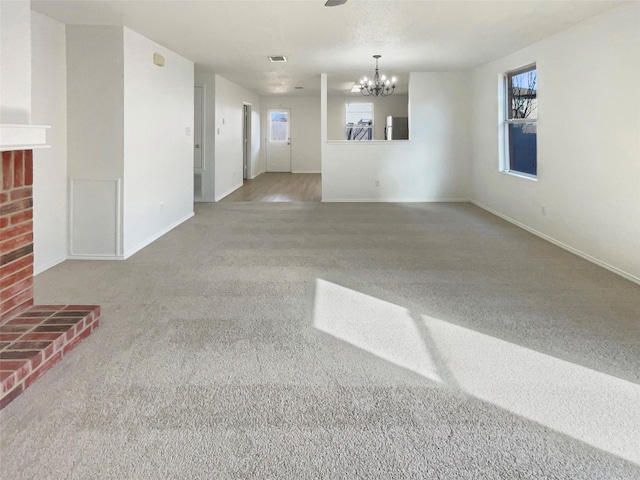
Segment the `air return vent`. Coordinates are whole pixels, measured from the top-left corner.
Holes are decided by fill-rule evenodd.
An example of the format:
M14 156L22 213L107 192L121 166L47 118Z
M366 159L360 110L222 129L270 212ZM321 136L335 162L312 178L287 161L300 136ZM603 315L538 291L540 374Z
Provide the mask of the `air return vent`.
M287 62L287 60L285 56L270 56L268 57L270 61L271 62L278 63Z

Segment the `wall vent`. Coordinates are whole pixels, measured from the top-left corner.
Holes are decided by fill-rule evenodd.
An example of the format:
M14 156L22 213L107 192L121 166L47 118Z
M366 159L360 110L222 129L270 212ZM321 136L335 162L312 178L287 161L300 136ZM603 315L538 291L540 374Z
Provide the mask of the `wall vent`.
M268 57L270 61L271 62L278 63L287 62L287 60L285 56L270 56Z

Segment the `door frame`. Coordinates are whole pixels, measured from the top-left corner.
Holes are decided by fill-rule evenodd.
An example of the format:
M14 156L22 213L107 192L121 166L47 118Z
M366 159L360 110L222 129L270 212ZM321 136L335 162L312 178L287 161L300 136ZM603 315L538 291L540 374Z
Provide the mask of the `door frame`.
M247 102L243 102L243 132L242 136L243 140L243 180L252 178L252 154L251 156L252 148L252 144L251 140L252 136L252 104Z
M194 111L195 109L195 88L201 88L202 93L200 105L201 105L200 145L200 150L202 161L201 168L194 167L194 172L201 172L205 170L206 166L205 145L206 141L205 136L206 129L205 125L206 121L206 85L202 84L194 84ZM195 122L195 110L194 112L193 140L194 150L195 148L196 130L197 126Z

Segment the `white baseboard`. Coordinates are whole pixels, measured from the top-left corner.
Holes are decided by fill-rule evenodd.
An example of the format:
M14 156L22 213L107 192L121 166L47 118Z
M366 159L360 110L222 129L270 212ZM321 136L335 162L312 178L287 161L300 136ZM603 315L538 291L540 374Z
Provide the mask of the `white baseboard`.
M53 267L63 262L67 259L66 255L58 258L49 262L44 265L37 268L34 268L34 272L33 275L36 276Z
M215 200L216 202L222 199L232 193L236 190L242 187L243 185L241 182L240 184L230 189L222 194L218 195L215 196Z
M135 247L125 252L124 259L126 259L130 257L159 238L186 221L194 216L194 212L192 212L158 232Z
M533 234L570 252L612 272L620 276L637 284L640 284L640 278L581 251L554 238L526 225L474 200L470 200L471 203L486 211L503 219Z
M106 260L110 261L117 260L125 260L125 257L121 255L83 255L85 254L79 255L70 255L66 258L69 260L82 260L101 261Z
M301 171L295 170L297 171L291 171L291 173L300 174L321 174L321 171L307 170Z
M448 202L452 203L463 202L469 202L469 199L465 198L391 198L383 198L361 199L341 199L327 198L323 197L321 201L329 203L437 203Z

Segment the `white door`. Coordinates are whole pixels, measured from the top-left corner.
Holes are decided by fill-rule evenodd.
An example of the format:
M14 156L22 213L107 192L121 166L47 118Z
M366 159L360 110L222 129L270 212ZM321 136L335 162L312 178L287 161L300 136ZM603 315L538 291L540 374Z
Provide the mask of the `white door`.
M201 170L204 168L203 161L203 150L202 146L203 128L203 86L195 86L194 89L194 170Z
M267 114L268 129L267 132L267 172L291 172L291 165L290 146L291 142L290 131L290 126L291 120L290 109L268 109Z

